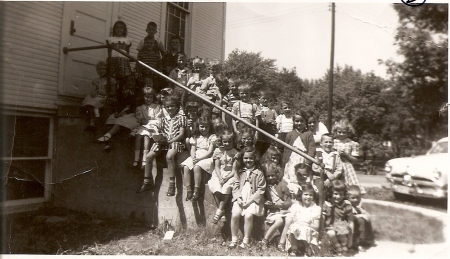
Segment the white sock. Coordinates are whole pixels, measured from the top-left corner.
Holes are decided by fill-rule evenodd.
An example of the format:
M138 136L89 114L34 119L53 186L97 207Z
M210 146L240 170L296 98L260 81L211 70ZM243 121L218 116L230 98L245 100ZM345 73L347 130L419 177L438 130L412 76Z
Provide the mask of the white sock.
M243 241L243 243L248 244L249 242L249 238L245 238L244 236Z
M142 160L143 164L146 160L146 157L149 151L150 150L143 150L143 155Z
M94 111L95 117L98 117L96 118L100 117L99 110L98 108L94 108Z
M231 241L232 242L237 242L238 241L238 237L236 236L232 236Z
M139 159L140 150L135 150L134 153L134 161L138 161Z

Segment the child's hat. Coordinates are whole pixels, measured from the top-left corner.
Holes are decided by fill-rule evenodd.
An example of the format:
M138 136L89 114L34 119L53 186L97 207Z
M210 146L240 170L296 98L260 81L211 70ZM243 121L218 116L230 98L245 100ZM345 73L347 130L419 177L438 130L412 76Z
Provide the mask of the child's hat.
M173 89L168 87L163 89L160 91L161 94L166 95L171 95L173 93Z

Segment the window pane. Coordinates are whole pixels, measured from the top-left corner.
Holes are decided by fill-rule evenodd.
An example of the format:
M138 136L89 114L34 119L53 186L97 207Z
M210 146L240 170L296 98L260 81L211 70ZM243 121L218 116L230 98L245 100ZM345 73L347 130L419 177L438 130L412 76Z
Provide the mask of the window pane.
M189 10L189 3L188 2L184 2L184 9Z
M2 161L2 167L4 174L4 185L6 189L6 200L12 200L32 198L44 197L45 171L45 160L30 160L26 161Z
M3 157L25 157L48 156L49 129L49 118L32 117L8 115L2 115L3 131Z

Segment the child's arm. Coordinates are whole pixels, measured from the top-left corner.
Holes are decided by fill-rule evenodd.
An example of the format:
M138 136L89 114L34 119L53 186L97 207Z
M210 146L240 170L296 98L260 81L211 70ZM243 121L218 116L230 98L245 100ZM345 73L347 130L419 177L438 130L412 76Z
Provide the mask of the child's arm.
M203 155L199 157L194 159L194 164L201 160L209 158L213 155L214 150L215 146L214 148L214 143L210 143L207 153L206 153Z
M180 134L171 139L168 140L167 143L170 144L174 142L181 142L183 139L185 132L185 127L181 127L180 130Z
M194 161L196 154L196 146L195 144L191 144L190 141L188 141L191 147L190 148L190 156Z
M250 200L245 204L244 208L248 207L251 203L260 203L266 190L266 183L265 178L262 172L260 171L258 175L257 175L255 179L257 182L256 190L254 192Z
M223 180L221 176L221 172L220 167L221 163L219 158L215 158L214 161L215 169L215 173L218 178L221 185L223 185Z
M141 125L145 125L148 124L148 119L147 121L144 117L144 115L143 111L144 113L142 106L138 106L136 109L135 116L138 121Z

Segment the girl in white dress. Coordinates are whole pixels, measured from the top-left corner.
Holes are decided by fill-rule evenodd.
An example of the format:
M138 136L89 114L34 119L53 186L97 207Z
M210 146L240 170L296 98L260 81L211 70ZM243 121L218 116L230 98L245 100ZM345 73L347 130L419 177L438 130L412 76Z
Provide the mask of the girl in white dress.
M216 135L212 133L213 131L211 119L207 114L203 114L197 121L197 126L193 128L198 132L194 132L192 137L189 139L190 149L190 156L184 161L181 164L184 174L184 179L187 192L186 201L190 200L197 201L200 195L200 189L202 181L202 170L203 170L209 173L211 172L212 157L214 149L214 144L216 139ZM194 177L194 190L192 193L191 181L193 171Z
M131 135L135 135L135 153L133 167L138 167L139 157L141 150L142 141L143 141L142 152L143 153L141 163L144 169L146 162L146 157L150 149L152 140L151 137L159 133L160 121L161 114L162 110L160 105L155 103L156 98L155 93L153 89L149 87L145 87L143 90L145 103L143 105L136 107L136 118L141 125L137 128L133 129Z
M293 217L293 223L291 224L287 233L288 237L287 247L286 247L292 256L304 255L311 256L313 255L314 248L318 243L318 236L319 220L321 211L319 206L314 203L316 193L312 185L308 184L302 185L300 193L301 202L293 203L290 209L289 209Z

